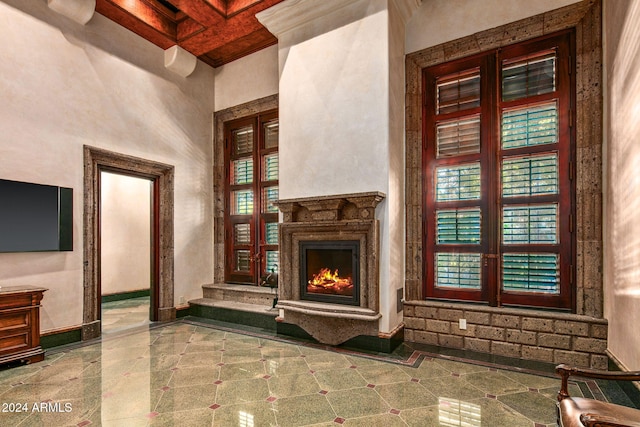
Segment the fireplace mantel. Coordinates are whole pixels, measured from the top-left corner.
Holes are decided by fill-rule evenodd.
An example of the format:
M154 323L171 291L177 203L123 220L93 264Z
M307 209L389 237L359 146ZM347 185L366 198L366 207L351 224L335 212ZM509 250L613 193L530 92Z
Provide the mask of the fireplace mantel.
M360 193L292 199L282 199L275 203L283 214L283 222L279 225L280 260L279 300L276 306L279 310L277 321L296 325L300 327L320 342L325 344L336 345L360 335L378 336L380 315L379 308L379 222L375 216L376 207L386 196L379 192ZM326 241L359 241L359 269L360 285L359 305L355 306L307 301L301 298L300 283L300 242L323 242Z

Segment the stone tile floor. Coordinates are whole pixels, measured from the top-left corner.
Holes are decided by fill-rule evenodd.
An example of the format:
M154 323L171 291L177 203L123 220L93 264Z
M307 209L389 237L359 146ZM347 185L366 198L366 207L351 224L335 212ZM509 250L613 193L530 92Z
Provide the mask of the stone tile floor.
M169 324L153 325L107 336L93 343L50 349L43 362L0 370L0 426L7 426L283 426L469 426L555 426L555 397L559 384L559 379L440 358L420 356L414 362L389 360L342 351L338 352L302 343L243 333L188 320L181 320ZM574 384L571 392L582 396L581 388Z
M101 321L103 334L117 332L134 327L149 324L149 311L150 299L147 295L146 297L133 298L129 299L102 303L102 312Z

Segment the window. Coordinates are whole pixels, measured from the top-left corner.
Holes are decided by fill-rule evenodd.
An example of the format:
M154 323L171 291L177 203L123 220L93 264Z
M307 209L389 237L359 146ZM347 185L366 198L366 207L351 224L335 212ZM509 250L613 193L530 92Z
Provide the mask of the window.
M231 283L257 284L260 276L266 273L278 271L278 208L272 203L278 199L278 145L279 125L276 111L225 123L225 163L226 167L225 182L225 280Z
M425 268L425 295L429 298L482 301L495 305L539 306L571 309L575 245L573 230L574 205L572 108L575 90L571 70L572 32L564 33L519 44L429 68L424 71L424 102L423 189Z

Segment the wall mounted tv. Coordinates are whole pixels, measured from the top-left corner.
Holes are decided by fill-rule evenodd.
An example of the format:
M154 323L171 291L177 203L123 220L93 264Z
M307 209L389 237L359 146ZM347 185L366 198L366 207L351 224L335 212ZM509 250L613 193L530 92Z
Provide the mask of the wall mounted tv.
M73 251L73 190L69 188L6 180L0 179L0 252Z

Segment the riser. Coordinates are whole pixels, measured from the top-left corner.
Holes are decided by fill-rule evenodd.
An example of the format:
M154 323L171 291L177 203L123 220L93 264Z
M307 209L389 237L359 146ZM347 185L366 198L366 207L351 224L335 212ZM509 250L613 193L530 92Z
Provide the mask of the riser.
M271 307L277 295L277 290L273 290L269 288L250 287L229 285L203 285L203 297L209 299L220 301L229 301L266 306Z

